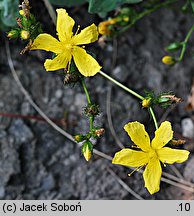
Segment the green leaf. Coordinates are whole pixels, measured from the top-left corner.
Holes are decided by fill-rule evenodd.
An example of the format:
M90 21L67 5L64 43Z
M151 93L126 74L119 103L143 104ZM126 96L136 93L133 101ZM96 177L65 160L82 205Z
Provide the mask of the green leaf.
M88 0L89 2L89 12L92 13L103 13L103 14L113 10L119 6L125 3L126 3L132 4L141 2L144 0Z
M172 43L167 47L165 49L170 52L174 52L178 50L183 46L183 42L174 42Z
M19 14L18 13L18 9L19 1L17 0L0 0L0 17L1 21L4 26L13 27L15 27L17 23L16 20L16 16L17 18Z
M85 3L87 1L85 0L49 0L53 5L62 6L70 7L80 5Z
M191 6L192 8L193 13L194 11L194 0L190 0Z

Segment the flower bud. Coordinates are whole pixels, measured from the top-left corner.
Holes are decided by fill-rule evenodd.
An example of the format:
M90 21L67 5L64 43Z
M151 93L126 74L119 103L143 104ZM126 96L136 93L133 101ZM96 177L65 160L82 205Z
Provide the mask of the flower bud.
M105 132L105 129L103 128L99 128L101 129L97 129L95 130L95 134L97 137L101 137Z
M14 39L18 38L18 37L20 33L20 31L16 29L14 29L8 32L7 37L11 39Z
M25 16L25 14L24 10L19 10L19 14L22 16Z
M84 114L87 116L95 116L99 115L100 111L99 110L99 106L95 104L88 104L84 109Z
M30 38L30 32L26 30L22 30L20 34L21 38L24 40L26 40Z
M176 63L175 59L173 57L169 56L165 56L162 58L162 62L167 65L172 65Z
M169 142L169 144L177 146L175 145L182 145L186 143L186 140L178 139L179 140L173 139Z
M130 19L129 16L124 16L123 19L124 22L129 22Z
M147 108L150 107L152 100L151 98L144 98L142 102L142 106L143 108Z
M79 135L75 135L74 138L76 142L81 142L85 140L85 136L81 134L77 134Z
M84 156L87 162L88 161L89 161L92 155L93 150L93 146L91 142L89 141L88 141L84 142L84 144L82 146L82 153Z
M107 20L99 23L98 28L99 33L102 35L110 35L111 34L111 30L110 30L109 26L113 25L117 22L117 18L112 18L114 19Z
M168 94L170 95L166 94L161 94L160 97L159 95L157 100L159 105L163 107L164 108L165 108L171 105L171 104L178 103L182 102L183 101L182 99L175 96L176 95Z

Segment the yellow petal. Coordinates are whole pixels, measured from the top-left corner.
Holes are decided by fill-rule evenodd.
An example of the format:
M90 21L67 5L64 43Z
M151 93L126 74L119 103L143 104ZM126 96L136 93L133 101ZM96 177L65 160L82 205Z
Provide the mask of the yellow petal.
M176 162L179 163L181 163L187 160L190 153L190 152L186 150L182 150L172 149L168 147L163 147L165 148L162 148L158 150L157 151L158 156L161 162L162 161L164 163L172 164Z
M62 47L60 42L55 38L48 34L39 34L34 41L30 49L33 50L38 50L36 49L42 50L49 51L53 52L57 54L61 53L63 51L63 47Z
M51 59L47 59L44 64L46 71L53 71L61 69L66 68L66 67L68 63L69 61L70 63L71 56L68 54L63 54L65 53L61 54L60 54L52 60Z
M133 142L140 148L144 151L146 152L150 150L150 140L149 136L145 130L145 129L144 125L136 121L137 122L131 122L125 125L124 128L125 130L128 134Z
M78 34L74 36L73 35L72 41L74 45L78 45L87 44L94 42L97 40L98 40L98 35L97 26L94 24L93 24L89 26L84 29Z
M113 164L117 164L126 166L135 167L139 167L147 164L149 159L147 155L148 154L141 151L137 151L130 149L125 148L127 149L122 149L122 150L116 153L112 161Z
M73 33L72 30L75 23L75 22L68 14L65 9L59 9L55 10L57 11L57 28L58 36L60 41L65 42L69 41L72 36Z
M143 174L144 179L145 183L145 187L146 187L150 194L153 194L159 191L160 189L160 183L162 172L162 170L160 162L158 159L152 158L148 163Z
M98 63L91 55L87 54L85 50L84 49L77 46L74 46L73 51L73 55L74 61L79 71L82 75L87 77L88 76L93 76L98 72L100 71L101 67Z
M171 125L171 123L167 121L166 121L164 122L160 125L160 126L155 132L155 136L151 143L151 147L154 149L159 149L166 145L173 137L173 133Z

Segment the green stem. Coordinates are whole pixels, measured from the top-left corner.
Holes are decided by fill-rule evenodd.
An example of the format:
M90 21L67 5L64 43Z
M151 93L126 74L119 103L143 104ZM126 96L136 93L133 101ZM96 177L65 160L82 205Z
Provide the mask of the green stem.
M144 99L144 97L135 92L129 88L125 86L119 82L103 72L103 71L98 72L104 77L106 78L121 88L133 95L139 99L142 100ZM156 118L154 113L153 108L150 107L149 110L154 122L155 128L158 129L158 126Z
M89 117L90 127L90 131L94 130L93 129L94 117L95 116L91 116Z
M120 33L118 34L122 33L132 27L134 24L145 16L150 14L155 11L163 7L167 6L176 2L180 0L169 0L164 2L163 2L156 5L155 7L148 9L137 15L133 21L133 22L126 26L118 32Z
M91 104L91 101L89 93L86 86L85 81L81 78L80 77L80 81L84 90L88 103L89 104Z
M117 85L121 88L133 95L141 100L142 100L145 98L134 91L127 87L122 84L108 75L102 71L98 72L104 77L106 78Z
M184 41L183 40L183 44L181 52L178 60L179 62L182 61L183 58L186 51L187 44L194 30L194 25L193 25L187 34Z
M158 126L156 118L153 110L151 106L149 109L151 115L153 119L156 130L158 129Z
M90 96L85 83L84 79L80 78L80 81L85 93L88 103L89 105L93 104L91 102ZM94 116L90 116L89 118L90 126L90 131L92 131L93 130Z

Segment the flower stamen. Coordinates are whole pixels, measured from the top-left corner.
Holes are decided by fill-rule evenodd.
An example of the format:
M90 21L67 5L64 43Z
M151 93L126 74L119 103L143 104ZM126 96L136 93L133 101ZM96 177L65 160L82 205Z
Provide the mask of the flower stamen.
M78 25L78 27L76 31L75 35L77 35L80 29L80 25Z
M137 167L130 173L128 174L129 178L135 171L137 171L141 170L144 166L145 165L138 167Z

